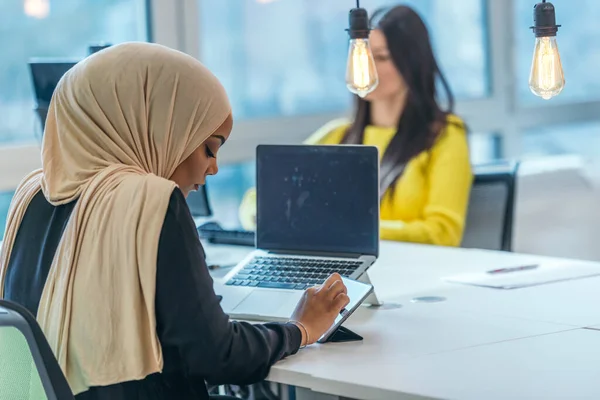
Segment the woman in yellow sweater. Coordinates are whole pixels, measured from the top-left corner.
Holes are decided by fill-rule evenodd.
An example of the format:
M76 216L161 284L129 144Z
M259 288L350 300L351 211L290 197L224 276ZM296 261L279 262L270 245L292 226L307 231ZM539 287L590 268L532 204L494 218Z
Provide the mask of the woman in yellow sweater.
M460 118L452 113L454 102L452 92L435 59L426 26L417 13L407 6L397 6L386 12L369 36L379 78L379 86L364 99L358 98L354 121L339 120L330 122L306 140L311 144L364 144L378 147L381 157L380 187L381 199L381 239L451 246L458 246L461 242L472 179L465 125ZM254 228L256 192L249 191L240 208L240 219L247 229ZM436 81L441 81L449 107L443 111L437 100ZM380 10L373 15L373 20L385 12Z

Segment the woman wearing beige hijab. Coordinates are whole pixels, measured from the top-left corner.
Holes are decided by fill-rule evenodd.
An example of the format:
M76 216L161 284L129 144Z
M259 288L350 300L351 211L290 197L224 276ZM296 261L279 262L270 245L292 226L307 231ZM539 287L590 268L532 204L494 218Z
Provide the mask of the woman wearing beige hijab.
M216 157L220 147L228 139L233 124L228 99L218 80L194 58L155 44L130 43L109 48L82 61L63 77L55 92L49 109L42 149L43 168L27 176L17 190L10 209L0 261L0 298L20 303L36 316L77 399L208 399L205 381L217 384L246 384L264 379L273 363L298 351L301 346L313 343L331 324L348 299L339 275L334 275L319 288L309 289L288 324L252 325L230 321L221 308L205 263L203 251L184 197L204 183L205 177L217 173Z

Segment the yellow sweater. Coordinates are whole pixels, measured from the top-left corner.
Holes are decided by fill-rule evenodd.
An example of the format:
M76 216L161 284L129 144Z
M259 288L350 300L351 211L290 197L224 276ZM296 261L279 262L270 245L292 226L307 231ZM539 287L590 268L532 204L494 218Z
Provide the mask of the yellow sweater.
M380 211L380 235L382 240L389 240L451 246L459 246L462 239L468 202L472 180L472 174L466 132L460 125L448 124L430 150L421 153L408 163L400 179L396 182L394 191L388 190L382 201ZM307 144L339 144L349 125L347 121L338 120L331 122L320 129L307 140ZM377 146L381 157L397 129L369 126L365 130L363 145ZM245 228L254 229L256 193L252 190L246 194L240 210L240 219ZM462 122L457 116L449 116L449 122Z

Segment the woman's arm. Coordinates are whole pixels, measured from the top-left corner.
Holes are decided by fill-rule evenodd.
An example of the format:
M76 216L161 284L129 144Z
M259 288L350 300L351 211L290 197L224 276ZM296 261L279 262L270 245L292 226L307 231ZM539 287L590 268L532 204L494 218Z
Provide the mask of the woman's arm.
M381 239L451 246L459 246L462 239L472 180L472 173L466 136L464 129L454 125L448 125L446 133L441 137L431 151L427 171L427 176L429 187L429 193L421 219L408 222L387 220L381 221L380 229Z
M205 380L214 384L250 384L264 379L275 362L298 351L301 344L301 331L294 324L277 324L255 325L231 321L223 311L213 288L213 281L205 264L204 255L193 221L181 192L175 189L164 223L159 244L157 272L156 311L158 336L162 346L178 352L182 371L189 379Z

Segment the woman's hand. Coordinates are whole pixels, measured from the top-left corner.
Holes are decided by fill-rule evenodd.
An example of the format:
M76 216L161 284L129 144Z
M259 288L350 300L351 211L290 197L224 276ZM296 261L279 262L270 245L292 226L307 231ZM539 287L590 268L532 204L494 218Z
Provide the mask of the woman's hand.
M299 302L292 316L292 320L299 323L297 324L302 332L302 346L313 344L331 327L342 309L349 303L346 286L342 283L342 278L339 274L334 273L320 286L312 287L306 290L303 297Z

